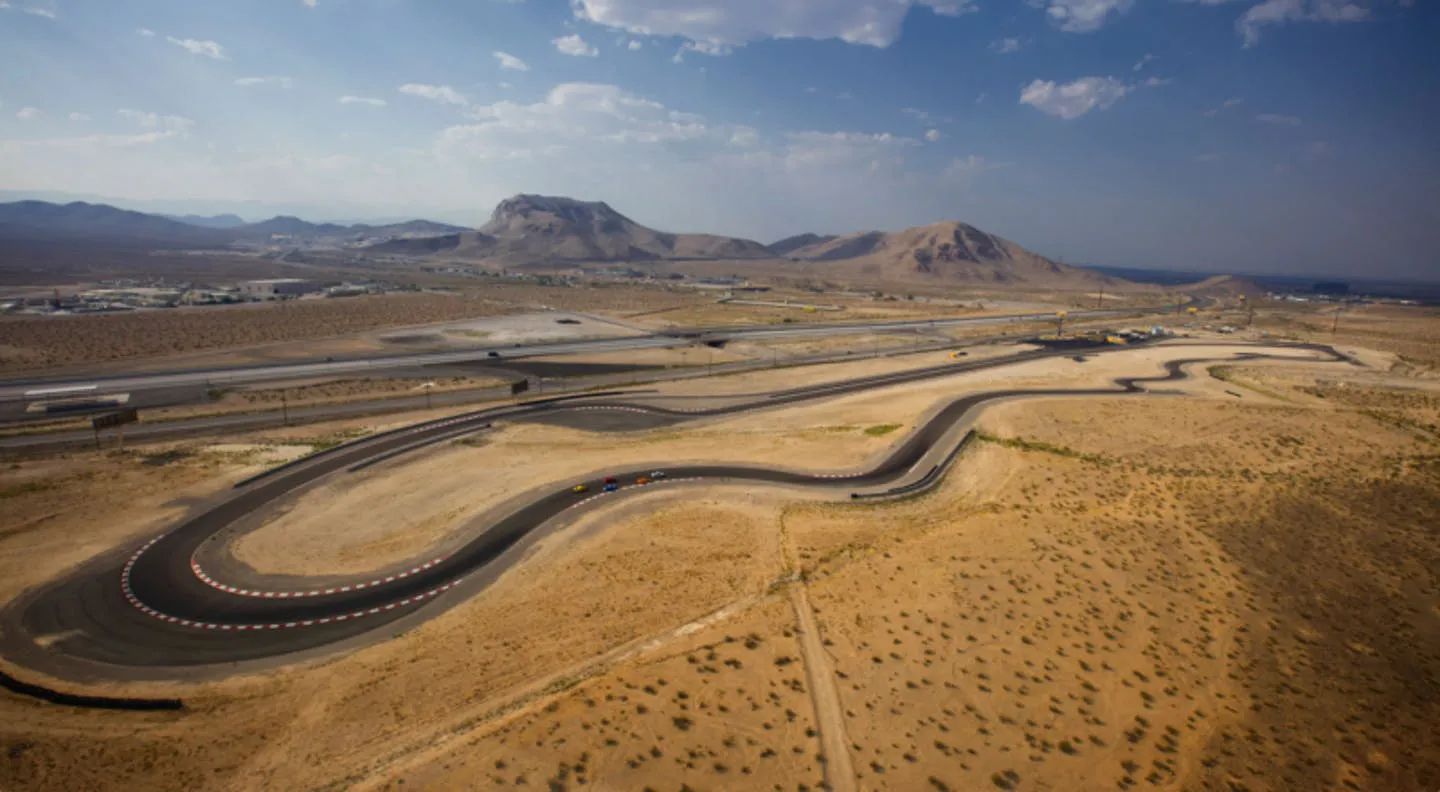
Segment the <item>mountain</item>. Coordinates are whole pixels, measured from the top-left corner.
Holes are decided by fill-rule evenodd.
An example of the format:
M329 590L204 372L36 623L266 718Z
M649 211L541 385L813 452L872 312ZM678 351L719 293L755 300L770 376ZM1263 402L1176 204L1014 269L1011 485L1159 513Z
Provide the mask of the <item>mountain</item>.
M451 234L464 231L463 227L426 220L416 220L400 221L381 224L358 224L350 226L350 230L378 234L390 234L394 235L409 234Z
M978 284L1030 284L1066 288L1087 288L1126 281L1052 261L1034 254L1015 244L960 222L944 222L891 233L874 231L838 236L807 233L789 237L767 246L746 239L702 234L663 233L639 224L605 204L560 197L520 194L499 203L489 221L476 230L421 240L393 240L366 248L375 252L415 256L442 255L447 258L486 260L510 266L541 266L562 262L593 262L790 259L778 266L810 276L829 276L871 280L968 282Z
M0 205L0 234L11 237L20 236L34 238L49 236L96 238L129 238L171 242L187 242L202 243L217 239L217 232L158 216L116 208L108 205L79 202L60 204L28 200Z
M825 243L836 238L835 235L819 235L812 233L804 233L797 235L791 236L766 246L770 253L777 256L788 256L791 252L804 247Z
M829 238L790 251L788 257L795 260L827 263L825 271L840 275L888 280L938 280L993 284L1023 283L1050 286L1079 288L1125 282L1095 272L1055 262L1030 252L1014 243L961 222L949 221L889 233L874 231Z
M454 234L442 240L398 240L369 248L376 251L422 255L444 249L453 257L500 260L510 265L540 264L557 261L581 262L706 259L766 258L771 255L764 245L750 240L707 234L677 234L660 232L641 225L602 202L587 202L569 198L521 194L502 201L493 212L489 221L475 231Z
M247 221L235 214L226 214L211 216L191 215L158 215L167 219L198 227L216 229L230 229L245 225Z
M272 235L298 236L305 237L336 236L348 233L348 227L330 223L318 224L305 221L297 217L282 215L259 222L245 225L235 230L238 235L245 237L268 237Z
M396 224L381 226L359 224L346 226L332 223L312 223L293 216L277 216L267 220L233 229L238 238L253 239L266 239L276 235L312 240L331 239L352 239L370 237L391 237L411 235L451 234L465 230L463 228L424 220L412 220Z

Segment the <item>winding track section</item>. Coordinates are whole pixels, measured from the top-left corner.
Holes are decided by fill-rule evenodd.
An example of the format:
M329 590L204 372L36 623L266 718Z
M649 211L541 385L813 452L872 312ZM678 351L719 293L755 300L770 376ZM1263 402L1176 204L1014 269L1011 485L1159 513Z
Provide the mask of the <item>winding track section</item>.
M353 643L397 621L414 622L418 608L456 587L463 589L443 602L453 604L511 564L540 528L571 509L624 496L634 485L609 494L576 495L568 486L536 494L453 552L374 579L357 579L316 588L241 588L216 579L196 562L197 550L225 529L326 476L486 427L495 419L587 422L593 428L618 431L657 427L742 411L768 408L1049 357L1074 355L1074 351L1038 350L973 363L945 365L772 393L738 405L687 412L600 396L546 400L475 412L367 438L241 483L230 497L136 547L97 559L59 581L21 596L0 615L0 649L14 661L60 675L137 677L162 677L170 671L218 666ZM1145 392L1144 384L1184 379L1186 366L1216 359L1196 358L1167 361L1164 376L1118 378L1111 389L1011 389L972 394L948 402L872 469L857 473L821 474L742 465L697 465L669 468L665 487L693 480L749 481L799 486L852 489L885 486L906 477L968 411L983 402L1023 396L1108 396ZM1266 344L1323 353L1333 361L1349 360L1329 346ZM632 482L649 469L611 472L622 482ZM600 493L604 479L586 481L592 493ZM1242 360L1283 356L1245 353Z

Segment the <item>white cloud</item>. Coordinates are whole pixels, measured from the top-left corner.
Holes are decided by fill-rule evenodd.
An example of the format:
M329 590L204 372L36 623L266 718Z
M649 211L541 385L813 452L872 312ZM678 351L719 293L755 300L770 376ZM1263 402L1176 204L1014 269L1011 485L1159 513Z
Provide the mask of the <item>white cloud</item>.
M1133 0L1049 0L1046 10L1049 17L1059 23L1061 30L1068 32L1089 32L1097 30L1105 24L1112 12L1117 15L1124 13L1133 4Z
M90 116L86 114L78 112L71 112L68 117L72 122L87 122L91 120Z
M759 141L759 135L757 130L751 127L745 126L739 126L731 134L728 144L732 146L749 147L756 145Z
M468 99L447 85L440 86L410 83L400 86L398 90L402 93L420 97L447 104L463 106L468 104Z
M44 112L37 108L28 106L19 110L16 114L16 118L27 121L37 119L44 116Z
M1318 21L1334 23L1355 22L1369 18L1369 11L1363 7L1341 0L1266 0L1246 11L1236 23L1237 32L1241 35L1244 47L1248 48L1259 44L1262 27L1300 21Z
M473 108L467 115L477 123L449 127L443 132L436 151L450 158L487 159L520 159L569 147L611 144L665 144L709 139L713 142L731 143L738 130L741 142L755 131L748 128L711 129L699 115L670 111L659 103L634 95L614 85L587 83L568 83L555 86L543 100L529 105L506 101Z
M192 54L201 55L218 60L228 60L222 46L216 42L207 40L181 39L171 36L167 36L167 41L183 48Z
M54 11L48 9L37 7L27 7L23 9L25 13L50 19L55 19L56 15Z
M991 43L990 48L1000 54L1008 54L1020 51L1021 45L1018 38L1005 38Z
M628 42L627 47L630 51L637 51L643 48L643 44L638 40L633 40L633 39Z
M0 140L0 155L21 151L28 148L41 149L72 149L125 147L149 144L177 136L177 134L169 131L158 130L134 135L121 135L105 134L76 137L22 140Z
M307 7L313 8L318 6L319 0L302 0L302 4Z
M272 85L283 88L288 89L293 86L293 81L291 77L285 76L268 76L264 77L251 77L239 78L234 81L237 86L248 87L253 86Z
M975 9L968 0L780 0L573 0L575 17L636 35L677 36L698 43L732 47L767 38L839 39L852 44L887 47L899 38L904 18L913 6L926 6L937 13L955 16Z
M598 56L599 52L597 48L588 44L577 33L553 39L552 43L560 53L571 56L584 57L593 57Z
M1151 61L1155 60L1156 56L1150 53L1145 53L1134 65L1131 71L1139 71Z
M136 29L138 34L144 37L152 37L156 36L155 31L144 27Z
M194 125L194 121L186 117L171 115L161 115L151 112L145 112L127 108L117 109L117 115L133 122L146 129L159 129L167 136L188 136L189 131Z
M682 46L683 51L689 51L711 56L725 56L732 53L732 49L730 46L709 41L687 41Z
M1243 103L1243 99L1237 97L1225 100L1219 107L1213 108L1205 111L1204 115L1208 117L1213 117L1223 110Z
M926 141L935 142L940 140L942 136L941 132L937 129L929 129L925 134Z
M345 104L358 104L370 106L381 107L387 104L384 100L377 98L355 96L353 95L346 95L338 98L338 103Z
M842 171L858 168L871 173L896 169L903 164L903 151L918 144L917 140L888 133L877 133L804 131L786 134L786 144L777 153L763 155L771 160L770 164L786 172L799 174L836 169Z
M1036 79L1023 89L1020 98L1020 103L1030 105L1043 112L1068 120L1077 118L1095 109L1106 109L1132 90L1122 82L1112 77L1084 77L1065 84Z
M502 51L495 51L492 54L498 61L502 69L522 71L528 71L529 67L523 60Z
M1167 85L1172 82L1172 78L1162 78L1153 76L1144 80L1141 84L1147 87L1157 87Z

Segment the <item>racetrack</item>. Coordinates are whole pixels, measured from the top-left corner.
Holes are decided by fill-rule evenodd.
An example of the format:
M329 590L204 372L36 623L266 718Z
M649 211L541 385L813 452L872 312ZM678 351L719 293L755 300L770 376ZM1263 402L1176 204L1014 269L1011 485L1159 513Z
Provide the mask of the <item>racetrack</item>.
M588 428L621 431L680 423L729 413L768 408L1071 353L1040 350L983 361L934 367L766 394L737 405L688 412L651 406L622 395L549 400L476 412L373 437L321 454L239 486L233 497L191 517L157 538L95 560L62 580L22 596L0 615L0 651L15 662L62 676L160 678L206 667L218 674L239 667L231 664L303 652L334 650L390 634L382 628L429 617L475 593L511 565L546 526L567 511L622 497L638 488L632 484L613 494L601 494L602 479L590 479L586 495L556 484L504 514L451 555L415 563L395 573L309 588L302 581L287 589L245 591L215 579L195 564L196 551L242 518L261 512L284 496L373 459L480 429L496 419L557 421ZM1182 359L1167 361L1164 376L1119 378L1111 389L1008 389L967 395L945 404L868 472L832 475L736 465L697 465L669 468L665 487L691 480L762 482L833 490L842 495L856 488L884 487L904 480L974 406L998 399L1031 396L1075 396L1141 393L1145 384L1183 379L1186 366L1209 359ZM1346 359L1328 346L1290 345L1294 349L1320 352L1337 361ZM628 485L649 469L608 472Z

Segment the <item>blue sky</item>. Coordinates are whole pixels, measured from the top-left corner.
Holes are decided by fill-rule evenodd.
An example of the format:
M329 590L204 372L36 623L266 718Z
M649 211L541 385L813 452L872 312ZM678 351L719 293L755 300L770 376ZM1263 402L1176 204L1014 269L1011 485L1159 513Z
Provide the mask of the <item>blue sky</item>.
M1440 19L1433 5L1387 0L579 0L262 0L202 3L167 0L9 0L0 4L0 191L101 196L135 208L260 216L283 210L318 220L414 215L478 226L499 199L521 191L605 201L638 221L667 230L730 233L768 241L793 233L894 229L947 219L964 220L1066 261L1192 269L1440 278L1440 50Z

